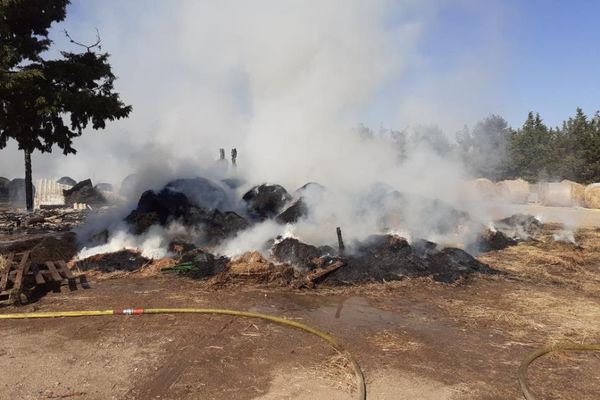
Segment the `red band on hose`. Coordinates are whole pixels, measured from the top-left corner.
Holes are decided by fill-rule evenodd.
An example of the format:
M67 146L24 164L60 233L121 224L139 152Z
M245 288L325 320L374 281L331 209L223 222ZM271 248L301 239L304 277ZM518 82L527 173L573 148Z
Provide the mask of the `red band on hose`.
M113 310L113 314L116 315L139 315L143 314L144 310L143 308L130 308L128 309L121 309Z

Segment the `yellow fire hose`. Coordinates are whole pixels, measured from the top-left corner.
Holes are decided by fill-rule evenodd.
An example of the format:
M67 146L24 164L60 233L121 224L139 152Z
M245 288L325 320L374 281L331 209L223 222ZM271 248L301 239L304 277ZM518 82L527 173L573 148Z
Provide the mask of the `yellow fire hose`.
M257 313L224 309L198 308L152 308L148 309L136 308L131 309L80 311L46 312L0 314L0 319L21 319L44 318L69 317L99 316L114 315L168 314L184 313L205 314L215 314L249 318L256 318L295 328L307 332L320 338L326 342L339 353L347 358L351 363L355 373L357 383L359 400L366 400L366 386L363 373L355 357L348 351L332 336L319 330L298 322L284 318L266 314Z
M523 361L520 366L518 375L521 388L525 399L530 400L535 400L537 399L531 392L528 386L527 373L527 368L533 361L542 356L551 352L567 350L576 351L600 351L600 344L579 344L572 343L568 344L562 344L543 348L530 353Z
M366 400L366 386L363 373L355 357L348 351L332 336L319 330L298 322L284 318L266 314L224 309L196 308L152 308L148 309L132 308L132 309L76 311L0 314L0 319L21 319L92 316L121 315L162 314L192 313L197 314L214 314L261 319L305 331L322 339L338 352L350 361L354 370L357 383L359 400ZM600 344L562 344L542 348L531 353L521 363L518 373L519 382L524 396L526 400L537 400L528 387L527 370L530 364L538 358L554 351L600 351Z

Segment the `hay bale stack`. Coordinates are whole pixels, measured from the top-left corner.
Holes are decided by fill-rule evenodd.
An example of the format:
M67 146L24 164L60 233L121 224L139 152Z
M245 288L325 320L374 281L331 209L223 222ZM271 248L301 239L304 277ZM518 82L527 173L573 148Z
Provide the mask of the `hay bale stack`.
M484 178L480 178L470 181L466 181L464 187L466 192L470 195L477 198L491 201L497 199L497 191L496 186L491 180Z
M600 183L595 183L588 185L585 189L584 193L585 207L590 208L600 209Z
M513 204L527 204L529 200L529 183L521 179L515 180L505 180L497 183L496 187L498 195L501 201Z
M585 187L582 185L572 181L564 180L559 183L555 182L551 183L540 183L539 198L540 203L545 206L566 207L581 206L584 202L584 193Z
M570 185L571 187L571 196L573 200L573 205L576 206L583 206L585 202L584 198L585 186L576 182L564 179L561 183L565 183Z

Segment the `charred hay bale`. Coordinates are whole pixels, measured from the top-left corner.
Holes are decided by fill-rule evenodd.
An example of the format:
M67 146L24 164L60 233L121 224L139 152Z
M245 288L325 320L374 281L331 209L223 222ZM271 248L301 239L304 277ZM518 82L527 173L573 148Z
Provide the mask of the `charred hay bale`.
M584 201L584 193L585 187L577 183L567 180L563 180L562 182L540 183L538 193L539 202L545 206L566 207L581 206Z
M290 224L295 223L299 220L308 215L308 207L302 198L297 200L290 206L282 212L276 217L276 222L283 224Z
M275 243L271 250L274 257L278 262L291 264L296 269L302 271L310 270L315 268L315 264L313 260L321 256L321 252L317 247L301 242L294 238L287 238Z
M183 254L191 252L191 251L196 250L197 247L192 243L180 240L172 240L168 245L167 249L171 253L173 253L179 256L182 256Z
M435 281L447 283L452 283L462 278L474 273L489 274L495 274L498 272L487 265L481 262L463 250L456 248L445 248L438 253L433 255L428 258L428 273Z
M467 246L468 253L476 254L496 250L500 250L510 246L516 245L518 241L514 238L508 236L503 232L499 230L493 230L485 227L478 236L475 241Z
M308 204L314 204L321 201L326 190L324 186L314 182L309 182L296 190L294 193L296 200L276 217L276 221L282 224L296 223L301 219L307 216L309 212L309 208Z
M327 190L324 186L318 183L314 182L309 182L299 188L294 192L297 197L305 196L312 197L320 196Z
M585 189L584 193L585 207L595 209L600 209L600 183L595 183L588 185Z
M501 201L512 204L527 204L529 200L529 183L521 179L515 180L506 180L496 183L496 187L498 192L498 196Z
M249 216L252 218L260 221L277 216L283 209L286 203L292 199L286 189L279 185L273 184L261 184L263 185L256 186L244 194L242 198L243 203Z
M392 235L375 235L360 243L352 254L344 258L346 265L330 274L325 280L332 283L348 283L375 282L399 280L409 277L422 277L429 276L436 281L445 282L454 282L460 278L477 272L482 273L494 273L494 271L464 251L459 249L448 248L438 251L434 248L433 243L425 241L417 246L411 246L406 239Z
M245 180L238 178L227 178L220 181L224 184L224 185L230 189L237 189L244 185L246 182Z
M541 222L536 218L530 215L522 214L515 214L509 217L494 221L494 228L503 233L508 237L514 239L528 239L538 234L542 226Z
M7 203L9 200L9 190L10 180L6 178L2 177L0 177L0 203Z
M224 271L229 262L229 258L223 256L219 257L199 249L194 249L184 254L179 261L181 263L191 263L191 268L184 274L196 279L201 279L215 275Z
M171 220L180 218L188 212L191 207L189 200L183 193L167 189L163 189L157 193L151 190L144 192L141 196L138 202L137 207L126 219L127 222L135 226L135 232L139 234L146 231L151 225L158 224L164 225Z
M58 183L63 185L74 186L77 184L77 181L76 181L70 177L66 176L64 176L57 180L57 184Z
M98 191L92 184L89 178L78 183L69 189L63 190L63 194L65 199L65 204L71 206L75 203L82 203L94 206L107 204L107 201L103 194Z
M218 209L222 211L230 210L232 203L224 188L218 184L208 179L201 177L194 177L196 178L177 179L168 183L164 188L183 193L186 196L191 204L197 207L208 209Z
M423 259L414 254L411 247L406 239L391 235L373 235L357 245L352 254L344 258L346 265L330 274L324 281L334 283L348 283L377 282L397 280L420 273L424 273L426 269Z
M139 251L130 249L123 249L123 250L111 253L97 254L78 261L75 263L80 270L85 271L94 270L102 272L111 272L120 271L133 272L148 264L150 259L143 257Z
M24 206L26 202L25 180L21 178L16 178L9 182L8 186L9 192L9 203L16 206ZM35 197L36 188L32 184L33 196Z
M131 226L134 233L140 234L146 231L153 225L160 225L164 226L171 222L176 220L186 226L194 226L205 231L205 243L215 243L240 231L247 228L249 224L244 218L233 212L222 212L218 210L210 210L194 206L183 193L166 188L159 192L149 191L144 192L140 198L136 209L131 212L124 220Z

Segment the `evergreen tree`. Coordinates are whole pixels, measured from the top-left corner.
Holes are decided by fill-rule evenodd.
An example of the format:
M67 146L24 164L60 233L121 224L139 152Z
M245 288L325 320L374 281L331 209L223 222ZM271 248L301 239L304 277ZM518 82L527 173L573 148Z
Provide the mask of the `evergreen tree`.
M9 139L16 140L20 149L24 151L27 209L33 209L33 200L31 166L31 155L32 151L50 152L55 144L66 154L77 152L72 146L73 139L81 135L88 124L94 129L105 129L106 121L128 117L132 107L124 104L113 90L114 77L108 60L109 54L95 52L99 47L100 39L94 44L86 47L82 53L61 52L62 58L55 60L45 60L41 54L50 48L51 42L47 34L52 23L64 21L69 0L0 0L0 149L5 147Z
M490 115L490 116L478 122L470 133L467 127L456 134L456 138L459 150L465 163L472 171L476 176L485 177L494 180L498 180L505 177L509 174L510 164L510 147L512 135L512 130L508 125L507 121L497 115Z
M511 145L512 160L515 174L529 181L536 181L542 178L546 178L553 173L556 168L551 165L552 161L552 135L548 128L543 122L538 113L529 112L527 119L520 130L515 133Z

